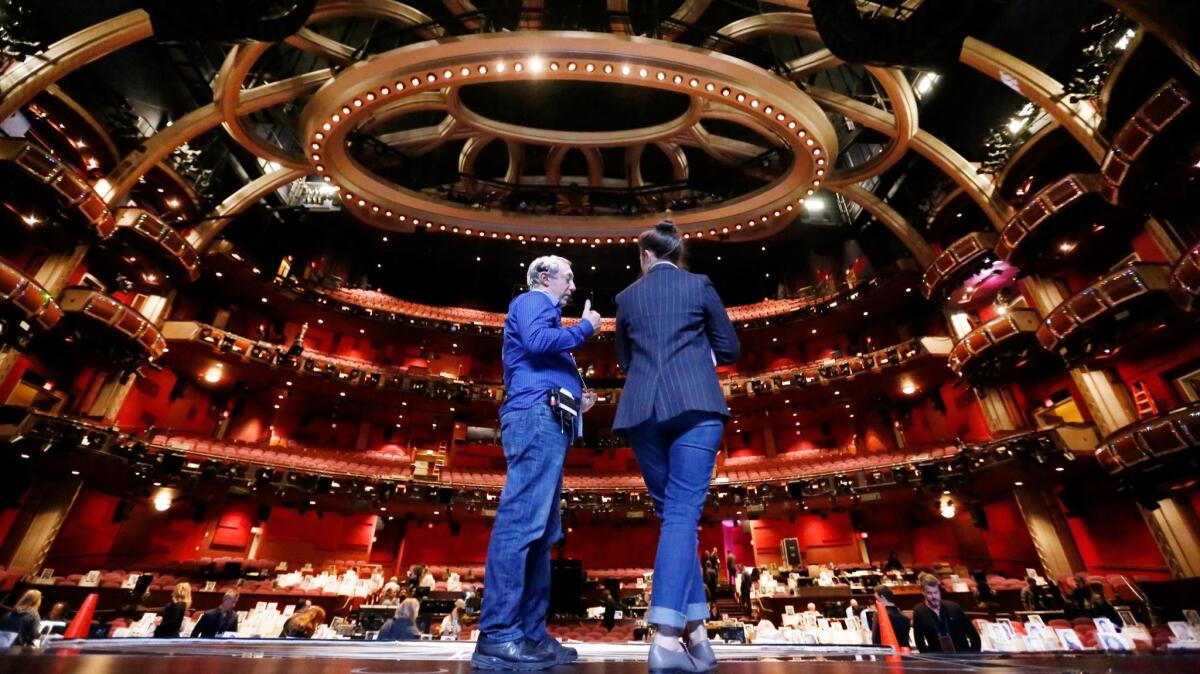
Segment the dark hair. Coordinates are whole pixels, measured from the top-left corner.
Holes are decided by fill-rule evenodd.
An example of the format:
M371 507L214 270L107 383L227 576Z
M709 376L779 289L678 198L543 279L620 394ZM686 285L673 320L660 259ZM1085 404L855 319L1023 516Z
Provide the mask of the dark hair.
M668 261L677 264L681 258L683 253L682 241L677 228L671 220L664 220L659 222L652 228L641 233L638 238L639 249L651 251L659 260Z

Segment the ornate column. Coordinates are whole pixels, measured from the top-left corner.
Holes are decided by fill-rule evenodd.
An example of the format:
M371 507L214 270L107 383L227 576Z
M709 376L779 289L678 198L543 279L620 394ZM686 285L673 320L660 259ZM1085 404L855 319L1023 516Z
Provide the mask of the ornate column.
M1029 531L1044 572L1050 578L1083 570L1084 566L1082 558L1072 537L1067 523L1052 494L1027 487L1014 488L1014 496L1024 521Z
M1158 502L1156 509L1150 510L1139 505L1139 509L1169 567L1176 578L1187 578L1200 577L1200 525L1194 512L1186 504L1182 504L1172 496Z
M11 569L20 569L29 574L41 568L65 520L81 490L82 481L76 479L44 482L30 492L0 550L0 563Z

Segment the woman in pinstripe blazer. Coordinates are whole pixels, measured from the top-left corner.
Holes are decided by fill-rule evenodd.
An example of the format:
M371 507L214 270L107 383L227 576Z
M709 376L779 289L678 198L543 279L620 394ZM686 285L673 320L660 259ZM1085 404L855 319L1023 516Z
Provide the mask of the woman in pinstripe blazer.
M729 413L713 365L734 363L739 355L738 337L709 278L679 268L683 244L674 225L666 220L639 236L642 277L616 296L616 346L619 363L628 376L616 413L614 430L627 432L661 523L648 620L659 628L649 655L650 672L704 672L717 665L703 624L709 613L698 556L697 525L708 491L717 453Z

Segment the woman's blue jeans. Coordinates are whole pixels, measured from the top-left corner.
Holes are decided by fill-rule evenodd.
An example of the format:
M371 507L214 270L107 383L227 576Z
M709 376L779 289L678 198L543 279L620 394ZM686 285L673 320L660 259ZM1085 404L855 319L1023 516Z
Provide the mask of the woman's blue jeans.
M717 453L724 431L724 418L710 413L687 413L663 422L649 421L629 430L628 434L661 525L654 571L650 608L646 620L654 624L682 628L687 622L707 619L709 612L698 555L698 522L707 497Z

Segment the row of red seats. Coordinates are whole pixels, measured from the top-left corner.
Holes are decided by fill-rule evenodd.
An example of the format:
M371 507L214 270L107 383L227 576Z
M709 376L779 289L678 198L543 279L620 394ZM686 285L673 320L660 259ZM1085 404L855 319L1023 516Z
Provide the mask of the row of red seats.
M912 453L886 452L845 456L834 459L823 459L828 454L814 455L807 453L801 459L756 457L754 461L740 460L733 466L728 465L717 468L717 484L759 483L820 475L882 468L902 463L912 463L938 459L954 455L959 450L951 445L930 450ZM584 489L635 490L645 487L641 473L592 474L564 474L564 489ZM448 468L441 471L441 479L445 484L484 487L498 487L504 484L505 475L504 471L487 471Z

